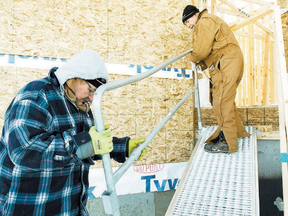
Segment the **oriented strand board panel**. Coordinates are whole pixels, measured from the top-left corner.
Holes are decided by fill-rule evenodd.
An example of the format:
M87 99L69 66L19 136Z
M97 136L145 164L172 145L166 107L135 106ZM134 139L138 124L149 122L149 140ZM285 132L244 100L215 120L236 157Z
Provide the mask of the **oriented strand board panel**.
M281 15L282 24L283 38L285 47L288 47L288 12L285 12L285 13ZM288 54L286 51L285 53L286 65L288 64ZM286 4L288 4L288 1L286 1ZM286 6L287 8L288 6L288 5ZM286 48L285 50L287 50Z
M188 1L180 0L167 1L159 0L146 0L142 1L138 0L104 0L99 0L95 1L89 0L53 0L49 1L45 0L5 0L0 2L0 9L1 19L0 23L1 37L0 43L1 53L60 58L69 58L84 49L89 48L96 50L103 58L105 62L121 63L128 64L132 63L141 65L154 66L159 64L189 49L191 42L191 31L182 24L181 20L182 12ZM191 68L188 57L174 63L171 67L182 68Z
M264 106L242 107L238 107L237 109L240 117L244 126L256 126L257 130L261 132L272 132L279 131L279 115L278 106L274 105L275 106ZM212 108L201 108L201 112L202 124L205 128L205 126L210 126L217 125ZM194 111L194 116L197 117L197 110ZM196 118L195 123L196 128L198 128L197 126L197 122L198 120Z
M188 80L184 79L180 80L157 78L149 78L138 83L127 86L122 89L109 91L104 96L102 105L105 124L110 124L113 135L121 137L126 136L133 138L147 137L152 131L161 121L175 106L193 85L193 80ZM191 154L194 146L194 130L193 111L194 103L192 95L178 110L150 143L148 146L148 152L144 158L140 161L136 161L135 164L152 163L159 163L187 161ZM114 80L121 78L125 78L127 76L113 75L109 77ZM118 163L112 162L115 167Z
M279 7L282 8L287 8L288 6L288 1L286 0L278 0L276 1Z
M9 105L12 100L18 91L27 83L34 79L41 78L47 75L47 71L43 70L35 69L22 68L8 67L0 67L0 71L2 83L0 87L0 134L2 134L2 130L4 122L4 118L5 112Z

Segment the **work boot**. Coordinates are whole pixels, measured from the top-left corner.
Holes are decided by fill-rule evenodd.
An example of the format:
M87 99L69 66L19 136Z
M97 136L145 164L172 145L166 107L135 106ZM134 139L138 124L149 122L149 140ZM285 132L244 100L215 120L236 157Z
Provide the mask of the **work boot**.
M214 142L210 141L210 143L205 144L204 149L206 152L213 153L228 153L229 149L229 147L227 143L224 135L222 131L221 131L218 136L218 137L213 140ZM217 142L215 143L215 139L217 139Z
M227 143L224 143L219 140L216 144L209 143L205 144L204 149L206 152L213 153L228 153L229 149L229 147Z

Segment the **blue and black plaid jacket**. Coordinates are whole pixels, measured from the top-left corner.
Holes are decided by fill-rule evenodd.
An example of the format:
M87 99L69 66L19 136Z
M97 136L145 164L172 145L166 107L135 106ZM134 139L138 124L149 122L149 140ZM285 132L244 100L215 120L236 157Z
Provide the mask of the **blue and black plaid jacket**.
M39 215L65 215L69 216L76 215L88 215L87 211L85 207L88 196L88 173L90 165L93 164L92 157L81 161L75 154L78 145L91 141L88 132L94 121L91 111L87 113L78 110L65 96L54 73L57 68L52 68L48 77L31 82L21 89L11 103L6 112L4 125L2 135L0 142L0 215L30 216ZM124 162L126 154L126 146L129 136L121 139L113 138L114 149L110 156L119 162Z

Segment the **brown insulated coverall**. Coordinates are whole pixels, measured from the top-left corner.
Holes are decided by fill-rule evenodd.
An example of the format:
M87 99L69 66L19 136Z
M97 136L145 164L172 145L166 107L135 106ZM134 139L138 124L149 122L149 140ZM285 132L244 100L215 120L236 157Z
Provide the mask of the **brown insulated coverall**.
M204 61L207 67L214 66L214 69L209 71L213 86L213 110L217 121L218 127L214 133L204 142L208 143L219 135L221 127L229 147L229 153L238 151L238 137L244 137L249 136L242 124L236 108L235 102L236 90L241 80L243 73L243 67L244 63L243 58L243 54L233 33L227 24L223 20L216 16L208 13L206 9L200 13L195 27L195 31L193 43L193 51L191 54L191 61L196 63L202 60Z

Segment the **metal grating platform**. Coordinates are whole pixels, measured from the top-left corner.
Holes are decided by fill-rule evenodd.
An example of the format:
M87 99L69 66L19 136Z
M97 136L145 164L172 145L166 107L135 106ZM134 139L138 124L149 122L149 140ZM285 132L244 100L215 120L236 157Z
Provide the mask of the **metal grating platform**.
M206 216L224 216L249 215L254 216L259 215L258 174L257 163L257 158L256 129L252 127L246 127L247 131L253 135L249 137L238 139L238 152L231 154L212 154L204 151L204 141L212 134L216 127L209 127L202 130L202 133L197 144L197 148L191 158L182 177L181 182L176 191L168 209L166 216L170 215L177 216L193 215Z

